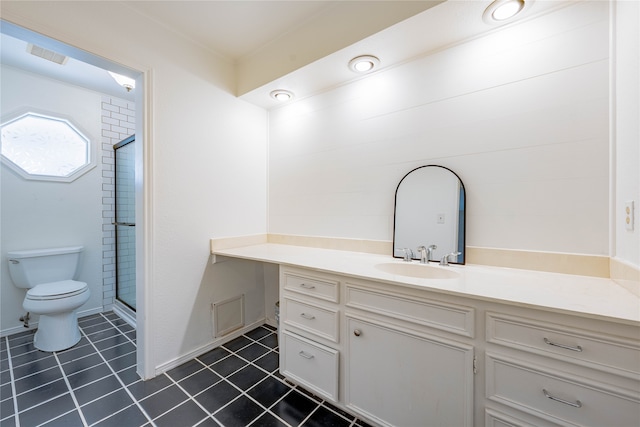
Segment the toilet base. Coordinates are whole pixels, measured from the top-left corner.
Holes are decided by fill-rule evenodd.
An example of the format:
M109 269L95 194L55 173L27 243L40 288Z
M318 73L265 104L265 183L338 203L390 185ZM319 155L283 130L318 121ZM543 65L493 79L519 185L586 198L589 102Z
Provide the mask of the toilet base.
M76 311L57 314L41 314L40 317L37 330L34 337L34 346L39 350L48 352L61 351L72 347L80 341L81 336L78 324Z

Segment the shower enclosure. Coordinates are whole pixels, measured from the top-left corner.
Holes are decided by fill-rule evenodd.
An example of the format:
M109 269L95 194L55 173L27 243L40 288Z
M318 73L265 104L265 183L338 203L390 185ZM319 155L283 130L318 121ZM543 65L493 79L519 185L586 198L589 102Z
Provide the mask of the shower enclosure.
M115 171L115 216L116 278L116 299L135 313L136 307L136 267L135 260L136 256L135 237L135 134L114 145Z

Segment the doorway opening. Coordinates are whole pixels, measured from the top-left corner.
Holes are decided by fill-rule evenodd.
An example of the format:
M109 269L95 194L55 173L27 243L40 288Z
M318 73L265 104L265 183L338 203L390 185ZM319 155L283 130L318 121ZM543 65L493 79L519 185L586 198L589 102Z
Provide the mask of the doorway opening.
M97 228L102 224L102 230L91 238L95 248L93 254L102 264L94 268L102 270L102 282L95 279L92 283L96 295L102 295L102 304L96 304L87 311L113 311L137 329L137 372L143 379L153 376L152 366L145 365L147 340L145 316L148 305L145 301L145 266L149 265L145 243L145 234L150 216L142 217L140 213L149 211L142 208L148 203L146 187L145 171L148 165L146 124L144 119L146 104L145 100L146 78L144 73L128 66L109 60L106 55L89 52L4 20L0 20L0 36L3 48L2 65L88 90L101 95L86 111L103 111L97 125L102 127L102 134L94 132L91 146L92 154L102 166L103 177L115 172L113 144L132 134L138 135L135 147L135 204L139 217L133 233L134 246L133 253L135 275L133 292L136 311L126 305L116 300L115 277L115 263L108 259L113 251L105 241L116 240L110 233L116 227L112 223L116 218L105 212L105 203L112 197L109 192L115 191L104 182L94 188L102 197L103 203L102 218L96 218ZM34 56L26 49L27 43L63 55L67 58L63 65ZM107 72L113 72L135 80L135 88L121 85ZM105 120L105 108L110 111L109 120ZM139 321L135 322L136 312L140 314ZM114 141L105 141L115 136ZM102 248L102 254L96 254Z

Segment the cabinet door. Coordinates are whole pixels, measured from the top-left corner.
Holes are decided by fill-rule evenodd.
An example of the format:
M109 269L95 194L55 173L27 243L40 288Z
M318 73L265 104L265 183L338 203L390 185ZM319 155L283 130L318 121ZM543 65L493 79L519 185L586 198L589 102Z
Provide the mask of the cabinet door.
M460 427L473 425L473 347L425 335L419 335L370 321L347 317L348 335L348 355L346 359L346 402L351 408L384 424L400 427L432 426L445 426Z

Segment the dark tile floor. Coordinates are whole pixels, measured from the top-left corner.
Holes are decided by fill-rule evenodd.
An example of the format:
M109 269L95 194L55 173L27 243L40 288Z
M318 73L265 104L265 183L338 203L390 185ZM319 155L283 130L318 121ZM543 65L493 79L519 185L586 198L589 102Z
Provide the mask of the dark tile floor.
M259 327L230 342L146 382L140 380L136 373L136 331L113 313L104 313L80 319L82 340L71 349L54 353L40 352L33 347L33 330L1 338L0 351L0 427L71 426L131 427L148 426L166 427L211 426L300 426L345 427L368 426L361 421L302 389L287 383L278 371L278 346L276 332L269 326Z

